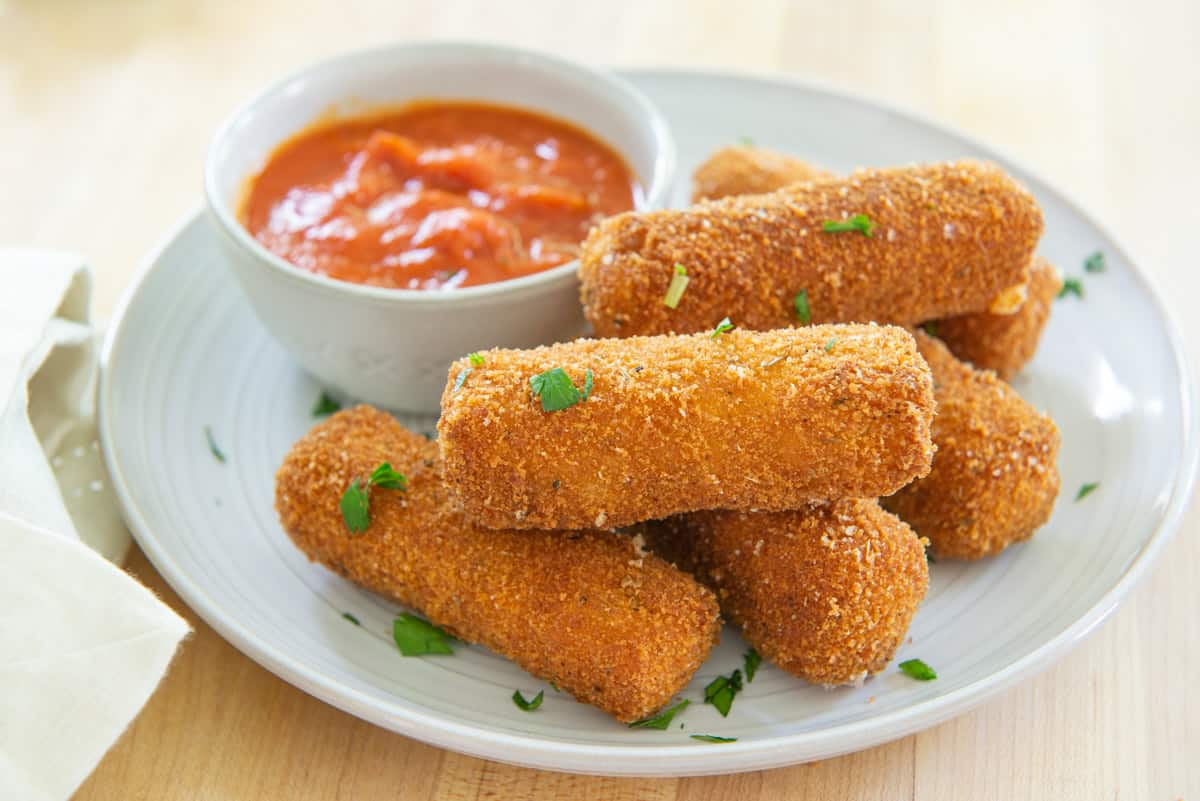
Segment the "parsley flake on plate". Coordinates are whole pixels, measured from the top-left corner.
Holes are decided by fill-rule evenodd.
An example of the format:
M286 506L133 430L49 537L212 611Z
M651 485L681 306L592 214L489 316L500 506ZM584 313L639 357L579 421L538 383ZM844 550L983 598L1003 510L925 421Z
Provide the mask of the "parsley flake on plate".
M705 687L705 702L713 705L720 713L724 717L728 715L734 699L743 687L741 670L735 669L729 677L719 676Z
M377 467L364 482L359 479L354 479L343 495L339 505L344 521L351 532L356 534L364 532L370 523L369 507L371 487L377 487L382 489L407 490L407 481L404 475L394 470L390 463L384 462Z
M708 734L692 734L689 738L699 741L711 743L723 743L736 742L738 738L732 737L724 737Z
M322 391L311 413L313 417L321 417L333 414L341 409L341 404L329 396L327 392Z
M720 335L728 332L734 329L735 327L731 322L729 317L724 317L717 325L710 335L712 339L717 339Z
M664 305L672 309L676 309L690 280L684 267L680 264L676 264L674 267L671 280L663 300Z
M220 463L226 463L226 456L217 444L211 426L205 425L204 431L209 449L212 454Z
M688 706L690 702L685 699L678 704L667 709L655 716L637 721L628 724L629 728L643 728L661 730L665 730L668 728L676 714Z
M539 691L538 694L528 701L523 697L519 690L513 692L512 699L515 705L524 712L531 712L537 709L541 706L544 695L544 691Z
M748 683L752 682L758 668L761 664L762 658L754 648L751 648L744 653L744 666L746 682Z
M751 137L747 136L742 136L738 138L738 144L743 147L748 148L753 148L755 145L754 141Z
M540 398L543 412L561 411L589 398L592 390L594 377L591 369L586 372L583 393L579 391L563 368L557 367L530 378L530 384L534 394Z
M1099 482L1090 482L1082 485L1079 489L1075 498L1075 502L1080 501L1089 495L1099 487Z
M828 220L823 223L822 230L827 233L858 232L869 238L873 236L875 225L866 214L858 214L842 221Z
M1065 279L1057 297L1060 299L1064 298L1072 294L1083 300L1084 294L1083 284L1080 279L1074 278Z
M1084 268L1087 273L1096 273L1105 271L1106 265L1104 253L1100 251L1096 251L1084 261Z
M357 626L361 626L361 622L359 620L356 616L349 612L343 612L342 617Z
M928 681L936 679L937 675L935 671L920 659L911 659L903 662L899 663L898 668L905 674L914 679L921 681Z
M797 319L802 324L809 324L811 321L811 314L808 297L807 289L803 289L794 297L793 304Z
M400 613L393 623L393 638L403 656L415 656L439 654L453 654L446 632L423 619L407 613Z

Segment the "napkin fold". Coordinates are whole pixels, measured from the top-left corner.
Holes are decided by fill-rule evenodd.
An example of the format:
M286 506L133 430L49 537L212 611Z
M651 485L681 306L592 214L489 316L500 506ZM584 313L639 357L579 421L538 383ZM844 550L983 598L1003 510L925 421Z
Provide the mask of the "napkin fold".
M110 561L124 557L130 540L118 513L98 446L94 413L97 344L88 317L90 274L78 256L30 250L0 249L0 799L59 801L70 796L145 703L166 670L180 640L188 633L186 622Z

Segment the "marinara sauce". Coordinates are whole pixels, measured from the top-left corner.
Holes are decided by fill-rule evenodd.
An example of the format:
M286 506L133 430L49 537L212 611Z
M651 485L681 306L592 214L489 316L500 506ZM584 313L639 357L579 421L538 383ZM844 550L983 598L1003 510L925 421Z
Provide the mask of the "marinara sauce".
M424 102L368 117L341 120L305 131L281 145L250 183L241 218L253 236L270 250L297 267L340 280L383 287L417 289L443 289L496 282L545 270L573 259L590 227L602 218L634 208L641 200L642 187L619 155L602 142L568 123L517 108L462 102Z

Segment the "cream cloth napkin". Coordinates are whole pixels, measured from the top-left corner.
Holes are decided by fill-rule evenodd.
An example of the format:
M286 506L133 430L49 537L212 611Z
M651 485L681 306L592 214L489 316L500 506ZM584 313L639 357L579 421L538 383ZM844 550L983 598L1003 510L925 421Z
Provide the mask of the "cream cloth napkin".
M130 541L116 508L96 440L94 413L96 342L88 321L89 275L79 257L28 250L0 249L0 800L60 801L69 797L140 710L157 685L188 628L186 622L110 561L123 557Z

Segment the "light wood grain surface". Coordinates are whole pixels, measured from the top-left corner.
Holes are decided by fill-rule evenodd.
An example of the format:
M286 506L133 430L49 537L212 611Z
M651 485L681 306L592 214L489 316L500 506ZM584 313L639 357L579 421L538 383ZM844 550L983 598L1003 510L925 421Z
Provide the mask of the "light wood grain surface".
M279 0L200 2L196 0L0 0L0 242L79 250L96 269L96 314L107 316L143 256L175 221L199 203L202 160L211 131L233 107L265 82L319 56L401 38L468 37L539 47L586 61L619 65L679 65L774 71L817 77L943 118L997 144L1081 199L1114 227L1172 302L1192 344L1200 333L1192 301L1200 287L1195 233L1200 229L1200 4L1194 0L957 2L761 0L751 3L615 0L600 2L451 0L315 3ZM79 791L77 799L632 799L1200 799L1200 516L1194 510L1159 564L1122 608L1063 661L968 714L915 736L840 759L755 774L683 780L611 780L520 770L445 752L370 726L308 697L252 663L191 615L135 548L127 567L193 621L196 630L146 709Z

